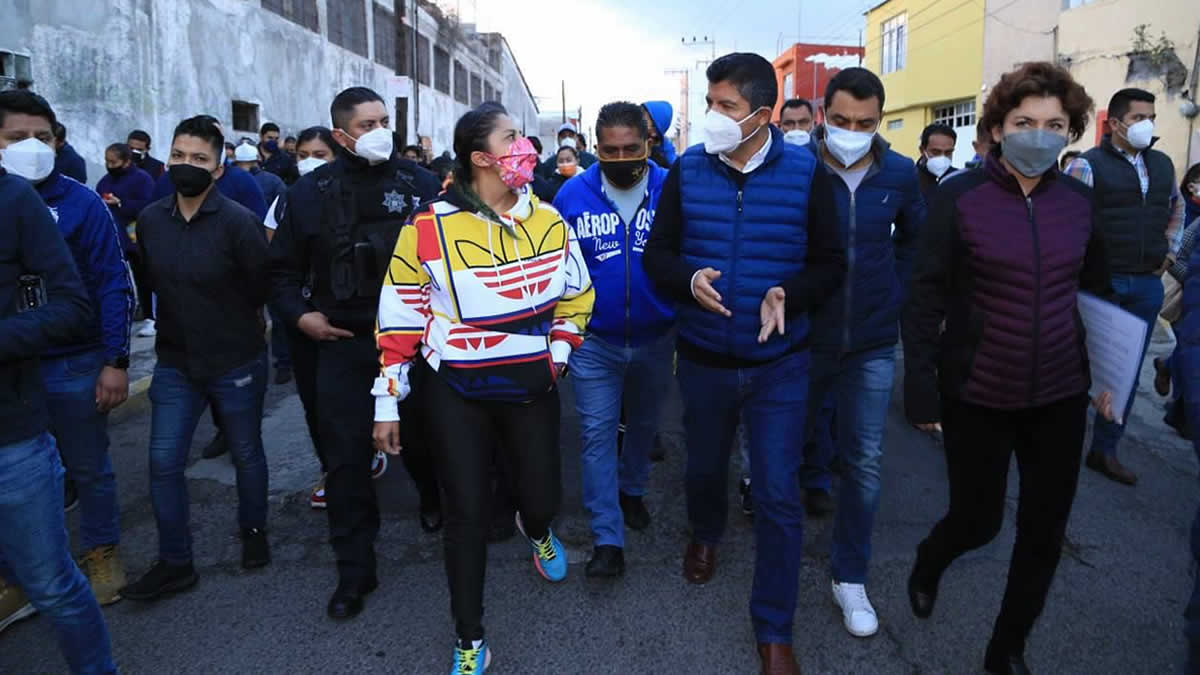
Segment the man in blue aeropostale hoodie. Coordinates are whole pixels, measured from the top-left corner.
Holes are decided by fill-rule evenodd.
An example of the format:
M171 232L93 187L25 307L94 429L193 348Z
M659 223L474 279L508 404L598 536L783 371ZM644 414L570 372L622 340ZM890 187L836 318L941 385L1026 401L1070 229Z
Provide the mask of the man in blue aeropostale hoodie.
M595 126L600 161L562 185L554 203L566 222L575 227L598 297L583 345L571 355L570 365L583 437L583 499L592 516L595 551L585 570L588 576L620 576L624 570L624 528L645 529L651 520L643 501L650 468L650 453L657 426L661 401L665 398L672 371L673 342L670 335L674 317L672 303L657 291L644 272L641 261L667 171L649 160L649 132L640 107L624 101L603 106ZM623 439L618 442L618 429L623 403L628 415Z

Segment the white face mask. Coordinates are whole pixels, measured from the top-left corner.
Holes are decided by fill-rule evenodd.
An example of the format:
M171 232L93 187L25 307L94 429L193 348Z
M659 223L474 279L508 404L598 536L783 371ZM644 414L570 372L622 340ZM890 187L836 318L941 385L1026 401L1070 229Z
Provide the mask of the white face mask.
M327 163L326 161L315 157L310 157L297 162L297 168L300 175L302 176Z
M1149 147L1153 139L1154 131L1154 120L1146 119L1126 127L1125 136L1130 145L1137 150L1141 150Z
M874 132L862 132L845 130L831 125L826 125L826 147L834 157L846 167L850 167L864 157L870 151L875 134Z
M947 172L951 165L951 158L944 156L927 158L925 168L934 176L939 178Z
M747 140L755 135L762 127L758 128L748 136L743 137L740 125L758 112L761 107L741 120L736 121L716 111L711 109L706 113L703 123L703 129L705 133L705 151L710 154L724 154L734 150Z
M806 146L810 143L811 137L810 132L802 129L795 129L784 134L784 142L787 143L802 146Z
M363 134L356 139L353 154L368 161L370 165L377 165L390 159L394 149L392 131L385 127L376 127L375 129Z
M560 148L565 147L569 147L573 149L577 149L577 143L575 139L571 137L565 137L560 141L559 146Z
M21 176L35 183L39 183L49 176L54 167L56 153L49 145L35 138L31 137L9 145L0 152L0 164L10 173Z

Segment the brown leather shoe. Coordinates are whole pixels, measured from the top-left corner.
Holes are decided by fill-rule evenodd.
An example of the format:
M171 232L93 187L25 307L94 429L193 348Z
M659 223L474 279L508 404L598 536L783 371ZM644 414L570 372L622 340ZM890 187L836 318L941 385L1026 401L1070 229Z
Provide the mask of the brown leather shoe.
M761 675L801 675L800 665L795 661L791 645L772 643L759 643L758 648L762 668Z
M683 565L683 575L688 582L702 585L710 581L715 570L715 547L695 542L690 542L686 550Z
M1130 486L1136 485L1138 478L1134 473L1122 465L1114 456L1101 454L1096 452L1089 452L1085 463L1088 468L1098 472L1112 480Z

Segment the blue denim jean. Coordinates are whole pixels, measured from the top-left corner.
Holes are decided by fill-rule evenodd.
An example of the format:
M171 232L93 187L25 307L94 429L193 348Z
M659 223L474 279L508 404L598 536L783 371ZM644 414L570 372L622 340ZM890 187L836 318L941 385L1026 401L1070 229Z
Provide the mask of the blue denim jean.
M684 420L688 452L686 474L687 506L693 541L715 546L722 538L728 514L728 477L729 461L739 417L744 419L750 447L752 494L755 505L754 526L757 550L750 611L758 642L790 644L798 589L798 576L802 558L804 513L797 476L802 462L802 437L808 406L809 353L797 352L760 366L738 369L713 368L679 357L677 372L685 409Z
M810 420L820 421L820 403L832 395L836 404L837 445L841 481L835 518L830 559L833 580L843 583L865 584L870 559L873 522L879 504L882 444L895 369L895 346L888 347L843 355L814 352L810 390ZM809 441L824 433L817 424L809 423Z
M817 431L814 437L808 437L803 447L803 462L799 474L800 488L807 490L817 490L828 492L832 491L832 477L830 465L835 455L836 446L833 434L835 415L835 398L831 391L821 406L815 418L810 419L810 423ZM750 480L749 443L743 427L739 425L737 440L740 446L742 476L743 480Z
M1155 275L1112 275L1112 281L1116 304L1148 323L1146 339L1139 362L1139 370L1152 336L1158 314L1162 307L1164 293L1161 278ZM1096 415L1094 421L1091 451L1105 455L1116 455L1118 443L1123 435L1125 427ZM1121 419L1127 421L1137 390L1135 385Z
M157 364L148 395L152 404L150 451L151 494L159 535L159 558L171 564L180 565L192 562L192 541L189 525L189 502L184 472L195 429L207 401L211 400L217 409L236 470L238 497L238 520L241 528L265 528L267 513L268 470L261 435L261 426L267 375L267 362L265 354L214 379L203 381L192 379L180 370Z
M591 526L596 546L624 546L624 524L617 493L643 497L650 472L650 456L663 402L669 389L673 362L673 336L669 335L637 348L616 345L590 335L570 357L570 380L574 389L582 436L582 488L584 504L591 514ZM627 412L622 447L617 448L617 433L623 404Z
M55 437L68 476L77 485L81 509L80 534L84 550L119 544L119 509L114 472L109 455L108 416L97 411L96 384L105 360L101 349L82 354L43 360L41 365L51 423L51 432Z
M85 577L71 557L63 511L63 469L53 437L44 432L32 438L0 447L0 576L22 588L32 605L51 620L61 650L73 673L116 673L109 636L104 617Z
M270 304L266 307L272 323L270 338L270 351L273 356L276 369L291 369L290 347L288 333L282 319L282 314Z

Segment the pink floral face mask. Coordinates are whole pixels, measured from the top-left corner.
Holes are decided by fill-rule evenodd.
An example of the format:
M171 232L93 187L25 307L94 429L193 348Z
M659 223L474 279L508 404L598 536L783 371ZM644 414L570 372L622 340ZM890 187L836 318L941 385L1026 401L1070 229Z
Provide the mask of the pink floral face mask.
M532 181L538 158L535 148L528 138L523 137L514 141L509 147L507 154L498 157L489 154L490 158L494 160L501 170L501 178L504 183L514 190L520 189Z

